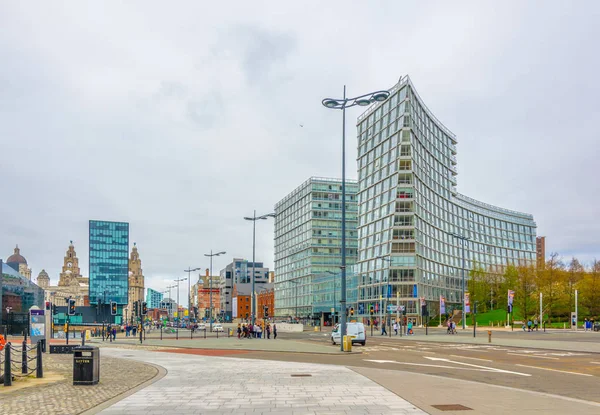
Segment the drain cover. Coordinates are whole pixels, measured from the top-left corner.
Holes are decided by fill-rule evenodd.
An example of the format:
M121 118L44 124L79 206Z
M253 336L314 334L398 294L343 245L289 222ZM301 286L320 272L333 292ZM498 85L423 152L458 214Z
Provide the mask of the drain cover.
M309 374L292 374L291 377L310 377L313 375Z
M432 407L437 409L441 411L451 411L470 410L474 410L471 408L467 407L460 404L444 404L442 405L432 405Z

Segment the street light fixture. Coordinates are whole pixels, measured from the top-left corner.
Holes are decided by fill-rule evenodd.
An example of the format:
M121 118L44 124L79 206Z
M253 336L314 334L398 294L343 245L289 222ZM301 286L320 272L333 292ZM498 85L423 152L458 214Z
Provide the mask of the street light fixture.
M179 283L180 281L184 281L188 278L180 278L182 279L177 279L173 281L177 282L177 309L178 317L176 331L176 337L178 340L178 329L180 325L181 319L181 318L179 310L180 305L179 302Z
M380 287L379 291L380 297L380 322L383 326L382 315L383 317L383 277L380 281ZM376 257L376 259L380 259L383 261L387 262L389 266L392 261L389 254L387 255L381 255ZM387 302L389 298L388 297L387 292L388 288L386 286L386 317L387 315ZM386 281L389 287L388 271L385 276Z
M192 269L191 267L188 267L188 269L183 271L188 273L188 318L191 323L191 309L192 311L191 304L191 272L192 272L200 270L200 268L196 268ZM196 318L198 317L194 315L195 319Z
M336 299L336 276L338 273L328 270L326 272L331 275L333 275L333 302L334 308L333 306L332 321L332 328L335 324L335 314L337 310Z
M378 91L352 98L346 98L346 86L344 85L343 99L326 98L322 100L322 104L327 108L332 109L342 109L342 230L342 243L341 247L342 253L341 278L341 300L340 302L342 311L345 310L346 304L346 233L345 235L346 226L345 222L346 218L346 206L345 165L345 120L346 108L357 106L365 106L371 103L384 101L390 95L388 91ZM341 312L340 336L341 334L340 350L344 351L343 340L346 331L346 319L345 312Z
M222 255L227 253L225 251L221 251L214 254L212 250L211 249L210 254L204 254L205 256L210 257L210 265L209 288L209 292L210 290L209 296L210 300L208 301L210 302L209 307L209 316L210 332L212 332L213 324L213 316L212 289L213 273L212 271L213 257Z
M251 310L252 316L251 321L253 326L255 324L256 308L255 282L255 254L256 240L255 236L256 226L256 220L266 220L270 217L274 218L277 216L273 213L266 214L256 217L256 210L253 211L253 217L244 217L244 220L251 221L253 222L253 242L252 277L252 285Z
M463 331L466 327L466 323L465 302L465 247L466 241L470 240L470 238L456 233L449 233L447 234L462 241L462 325Z

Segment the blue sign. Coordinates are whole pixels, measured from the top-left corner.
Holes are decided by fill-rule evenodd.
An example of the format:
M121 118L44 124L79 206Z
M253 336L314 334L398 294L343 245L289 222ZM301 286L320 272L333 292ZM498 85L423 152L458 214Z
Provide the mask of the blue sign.
M416 298L418 297L417 286L417 284L414 284L413 287L413 297Z
M392 285L388 284L387 289L387 298L389 299L392 295Z
M362 315L363 313L364 315L364 303L359 303L358 306L358 314Z

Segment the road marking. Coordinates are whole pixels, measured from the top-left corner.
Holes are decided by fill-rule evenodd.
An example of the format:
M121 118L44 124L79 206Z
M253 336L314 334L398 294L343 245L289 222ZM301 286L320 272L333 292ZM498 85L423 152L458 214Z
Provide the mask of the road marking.
M437 361L443 361L471 367L482 369L486 371L496 372L501 373L514 374L522 376L531 376L531 374L522 373L520 372L516 372L500 369L489 367L477 365L461 362L454 361L447 359L442 358L430 357L425 356L426 359Z
M455 357L467 359L476 360L480 361L493 362L493 361L488 359L484 359L469 357L457 355L451 355L449 356Z
M433 367L445 369L464 370L468 370L476 372L497 372L510 373L517 374L523 376L532 376L527 373L511 372L507 370L503 370L491 368L481 369L464 367L460 367L443 365L433 365L425 363L396 362L395 360L378 360L362 359L366 362L383 363L392 363L397 365L414 366L429 367ZM451 363L457 363L456 361ZM438 360L443 360L442 358Z
M596 362L593 361L589 363L596 364L600 365L600 362Z
M517 353L507 353L508 355L512 355L526 357L540 358L544 359L559 360L559 358L554 357L550 357L533 355Z
M589 374L582 373L576 372L564 371L555 369L540 367L524 365L520 364L516 364L516 366L517 366L536 369L545 370L563 373L578 375L583 376L593 377L593 375Z

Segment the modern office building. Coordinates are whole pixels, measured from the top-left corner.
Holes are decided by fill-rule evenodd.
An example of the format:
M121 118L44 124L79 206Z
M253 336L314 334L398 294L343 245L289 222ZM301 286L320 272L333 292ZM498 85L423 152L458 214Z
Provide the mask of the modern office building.
M333 280L333 276L340 273L341 259L341 180L324 178L311 177L283 199L275 205L275 309L277 317L319 318L316 314L322 311L313 307L313 278L329 279ZM357 181L346 180L346 246L347 266L354 264L357 257ZM325 319L330 319L330 307ZM333 299L333 290L329 296Z
M268 284L269 276L269 269L261 262L254 263L254 267L252 262L239 258L234 258L233 261L220 271L220 278L219 289L220 293L219 302L219 316L225 321L231 321L235 313L233 311L233 290L235 286L238 292L248 293L251 296L252 274L254 269L255 283L255 289L257 293L261 291L265 284ZM216 316L213 309L213 316Z
M147 307L150 309L160 308L160 302L162 301L163 297L163 293L150 288L147 288L146 299Z
M462 305L461 265L461 241L452 234L467 238L465 243L466 273L476 265L490 272L500 272L508 264L531 263L535 261L536 225L532 215L505 209L484 203L458 193L457 188L457 140L454 134L441 123L426 106L417 93L409 77L405 75L390 91L390 96L386 101L373 104L357 119L359 198L359 223L358 296L359 308L365 312L389 295L395 300L398 294L408 314L416 315L420 310L417 306L419 297L425 297L431 314L437 313L440 295L444 297L450 309Z
M159 308L162 309L167 310L168 315L170 319L174 318L175 312L177 312L178 307L176 302L173 299L169 298L164 298L160 301Z
M128 272L129 224L124 222L113 222L89 220L89 279L90 287L89 291L90 302L94 303L101 302L106 305L112 301L119 303L119 307L128 305Z

